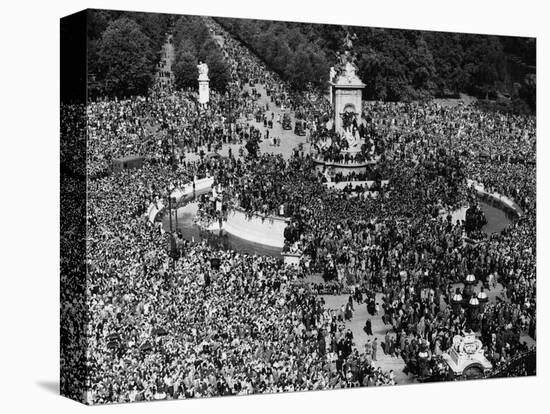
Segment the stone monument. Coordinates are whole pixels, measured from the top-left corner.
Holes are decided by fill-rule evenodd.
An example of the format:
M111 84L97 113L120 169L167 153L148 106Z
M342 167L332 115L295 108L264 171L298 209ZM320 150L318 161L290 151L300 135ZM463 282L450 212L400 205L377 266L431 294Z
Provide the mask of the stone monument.
M453 336L453 344L449 351L443 354L443 358L451 369L455 376L469 379L478 378L482 378L484 374L492 369L492 365L484 355L481 341L471 332L464 335L465 336L457 335Z
M337 73L334 67L332 67L334 66L330 67L329 76L329 96L330 102L333 102L333 88L331 84L335 78Z
M207 64L200 61L197 66L199 74L198 78L199 88L199 104L206 105L209 101L209 87L208 68Z
M360 137L360 128L363 123L362 114L362 93L365 85L357 75L356 56L353 52L353 40L358 37L348 32L342 43L342 52L336 56L336 65L329 69L329 94L333 110L333 118L326 123L338 134L341 139L337 140L338 151L345 156L339 159L324 156L326 149L331 147L332 141L329 137L322 143L317 144L318 152L314 158L316 170L323 174L329 171L333 174L341 173L345 177L351 173L363 173L367 172L368 165L376 164L381 157L375 154L374 142L369 138L372 149L365 148L365 137ZM359 155L364 149L370 152L371 157Z
M330 84L332 104L334 111L334 121L335 131L342 136L344 136L348 142L350 152L358 152L361 147L360 140L356 130L357 125L361 124L362 102L362 91L366 86L357 75L357 68L354 61L355 59L350 51L352 44L350 36L346 36L344 43L346 49L344 53L340 54L338 58L339 62L335 71L331 70L329 84Z

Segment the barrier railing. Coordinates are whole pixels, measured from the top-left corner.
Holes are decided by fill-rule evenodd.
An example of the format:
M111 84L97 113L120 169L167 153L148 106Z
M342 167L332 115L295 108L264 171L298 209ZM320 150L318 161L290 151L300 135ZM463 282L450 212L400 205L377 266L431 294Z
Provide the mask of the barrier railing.
M536 348L533 348L518 355L508 361L503 365L498 367L487 374L486 378L498 378L525 375L536 375Z

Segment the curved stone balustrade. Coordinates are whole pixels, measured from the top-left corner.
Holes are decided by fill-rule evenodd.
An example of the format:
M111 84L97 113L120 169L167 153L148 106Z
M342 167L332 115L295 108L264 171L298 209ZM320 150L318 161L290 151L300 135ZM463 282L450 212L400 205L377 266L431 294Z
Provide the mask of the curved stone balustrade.
M367 166L376 164L380 161L380 156L375 157L372 159L359 162L353 161L347 161L349 162L341 161L343 162L335 161L329 161L325 160L321 157L313 157L313 161L318 164L321 164L327 167L348 168L354 168L367 167Z
M489 201L490 202L498 204L501 208L516 215L518 217L523 216L523 212L521 208L511 199L501 194L496 192L490 193L486 190L484 184L471 179L467 179L467 186L473 188L476 192L478 196Z
M183 187L175 189L171 194L171 197L178 203L186 197L193 195L193 182L184 185ZM214 181L213 177L204 177L206 178L199 179L195 181L195 193L203 193L210 192Z
M266 216L258 214L247 215L243 209L235 208L227 213L227 219L222 222L221 229L219 223L215 223L210 226L209 230L226 232L234 236L256 243L268 246L282 248L284 247L284 231L290 220L282 217Z
M324 183L327 188L341 189L340 190L344 189L347 185L351 185L354 188L358 186L365 187L370 189L374 185L375 181L365 181L352 181L328 182ZM389 180L382 180L380 186L385 187L389 184Z

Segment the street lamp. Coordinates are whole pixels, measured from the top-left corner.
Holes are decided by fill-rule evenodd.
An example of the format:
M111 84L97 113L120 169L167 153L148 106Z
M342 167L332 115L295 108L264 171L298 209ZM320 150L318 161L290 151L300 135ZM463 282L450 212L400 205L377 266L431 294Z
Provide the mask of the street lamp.
M168 200L169 208L168 206L169 214L169 221L170 233L171 235L173 231L172 222L172 199L170 191L169 193Z
M178 221L177 204L176 200L174 197L174 201L175 217L175 232L177 235L178 229Z
M474 286L477 282L475 276L472 274L468 274L470 275L467 275L464 281L464 285L465 285L463 292L464 295L467 300L474 294Z
M479 302L480 307L480 311L484 312L483 311L484 309L486 304L487 304L489 299L487 294L484 291L484 289L483 286L477 296L477 298Z
M479 310L479 301L475 295L472 295L472 296L468 303L469 317L470 323L474 330L478 329L477 328L477 318Z
M463 302L463 298L460 292L459 288L457 288L455 293L451 299L451 304L453 309L455 313L459 313Z

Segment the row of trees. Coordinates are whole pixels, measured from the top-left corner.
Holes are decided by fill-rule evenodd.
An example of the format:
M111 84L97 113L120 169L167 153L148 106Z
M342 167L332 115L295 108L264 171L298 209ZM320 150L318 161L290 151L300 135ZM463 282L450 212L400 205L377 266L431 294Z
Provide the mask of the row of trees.
M527 38L360 27L345 27L341 26L224 18L217 18L218 22L244 43L285 79L300 89L306 89L308 81L317 86L325 88L329 67L335 64L347 30L356 35L352 48L357 55L358 74L366 83L365 98L395 101L403 101L439 97L456 97L460 92L482 98L511 100L519 108L534 110L536 103L536 44L534 38Z
M211 35L207 27L201 17L197 16L181 16L178 20L175 26L173 39L175 50L175 61L172 68L175 78L176 87L179 88L197 87L197 83L198 71L197 66L199 62L205 62L209 69L210 87L220 92L225 92L231 79L230 68L224 57L219 45Z
M161 14L100 10L89 10L87 16L88 62L89 86L89 94L92 99L103 96L129 97L135 95L146 95L154 80L155 69L160 57L160 52L172 19L170 15Z
M215 18L218 22L228 30L239 40L247 46L273 70L291 83L294 88L305 89L311 85L315 87L321 87L327 83L330 64L334 60L321 45L324 40L322 37L308 37L305 30L309 25L297 23L226 18Z

